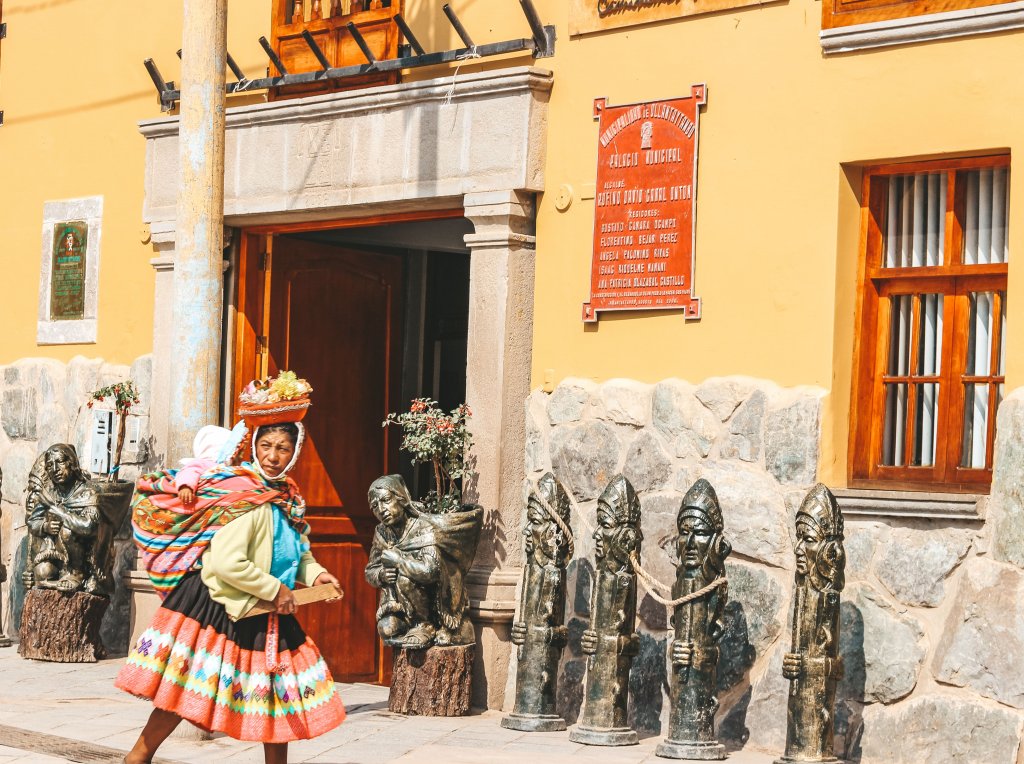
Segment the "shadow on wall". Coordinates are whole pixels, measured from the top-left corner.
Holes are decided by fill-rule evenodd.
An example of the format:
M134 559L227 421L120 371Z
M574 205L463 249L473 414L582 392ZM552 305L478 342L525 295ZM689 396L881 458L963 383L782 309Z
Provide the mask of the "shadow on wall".
M634 660L630 677L630 688L628 713L629 725L636 730L641 739L662 734L662 710L667 704L665 700L668 694L667 655L670 636L663 624L659 631L666 636L661 638L641 630L639 650ZM648 607L647 611L656 610L664 625L665 619L663 606L646 596L640 606L640 617L644 618L644 604L649 602L654 608Z
M864 620L859 608L851 602L842 602L840 613L840 653L844 663L845 673L837 692L835 736L836 755L853 764L858 764L863 758L861 742L864 729L862 717L865 699L866 677L866 665L864 645Z
M584 684L587 656L580 651L580 644L583 632L588 627L590 611L590 592L594 570L590 561L585 559L573 559L567 567L567 585L570 596L567 605L568 644L563 652L559 675L556 704L557 713L570 725L577 723L582 706L585 688Z
M127 655L130 647L131 603L131 593L127 586L126 579L129 572L134 570L137 557L137 550L131 538L121 538L120 533L113 543L114 547L112 577L114 581L114 591L111 596L111 603L104 615L100 631L101 639L107 651L108 657L119 657Z
M720 702L726 707L729 698L737 698L725 713L720 712L718 736L729 752L741 749L749 739L750 732L746 725L747 712L752 696L750 673L757 657L755 648L750 640L749 627L744 605L734 600L727 603L724 612L725 631L719 645L720 655L718 670L718 690Z
M490 543L494 561L499 568L507 558L506 535L499 511L495 509L485 509L481 538L486 540ZM481 556L478 552L475 564L481 564Z
M12 569L8 571L11 617L9 621L10 629L8 636L17 639L20 629L23 606L26 592L22 578L22 574L25 568L25 562L28 552L28 537L26 534L21 540L14 555Z

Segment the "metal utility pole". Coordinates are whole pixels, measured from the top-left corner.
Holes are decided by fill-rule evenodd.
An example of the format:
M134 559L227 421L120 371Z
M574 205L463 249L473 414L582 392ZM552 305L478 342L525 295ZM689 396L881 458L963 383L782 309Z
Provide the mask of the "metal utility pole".
M219 422L220 369L222 336L225 90L227 0L184 0L179 146L180 158L180 186L177 200L173 320L174 340L171 363L170 421L167 460L170 465L191 454L192 438L201 426Z

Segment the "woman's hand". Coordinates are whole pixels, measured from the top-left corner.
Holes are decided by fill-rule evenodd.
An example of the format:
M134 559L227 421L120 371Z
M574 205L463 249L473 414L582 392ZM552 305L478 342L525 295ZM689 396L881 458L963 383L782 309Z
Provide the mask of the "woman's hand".
M315 586L325 584L332 584L339 593L339 595L342 591L339 580L331 574L325 571L318 575L312 584Z
M338 579L328 572L324 571L317 576L313 583L314 586L318 585L327 584L329 583L340 589L340 583Z
M294 614L296 607L295 599L291 589L281 583L274 599L275 611L279 614L287 615Z
M195 493L189 486L183 486L178 491L178 496L183 505L188 508L191 508L195 501Z

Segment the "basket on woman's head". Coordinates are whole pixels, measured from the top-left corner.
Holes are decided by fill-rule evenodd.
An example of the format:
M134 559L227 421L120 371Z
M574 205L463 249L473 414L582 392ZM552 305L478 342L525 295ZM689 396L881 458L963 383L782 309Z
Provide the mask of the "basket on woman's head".
M292 371L281 371L276 377L265 380L254 380L247 385L239 396L238 414L244 420L251 431L260 426L290 422L300 422L311 405L310 395L313 387L304 379L299 379Z

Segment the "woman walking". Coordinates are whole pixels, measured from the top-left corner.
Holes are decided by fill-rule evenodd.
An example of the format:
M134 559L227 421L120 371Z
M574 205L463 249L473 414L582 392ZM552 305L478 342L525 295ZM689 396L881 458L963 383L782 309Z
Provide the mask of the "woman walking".
M158 591L170 590L148 629L141 636L114 683L123 690L152 701L155 707L142 733L125 760L127 764L150 762L161 744L184 718L206 731L219 731L241 740L263 742L267 764L285 764L288 741L316 737L342 723L346 715L324 660L295 618L294 585L339 584L336 578L315 562L309 550L304 503L295 484L287 475L300 455L304 431L295 421L266 424L256 428L252 439L253 461L237 467L222 467L200 479L191 513L169 499L174 473L158 473L140 479L134 503L135 533ZM259 600L273 602L274 613L245 617Z

